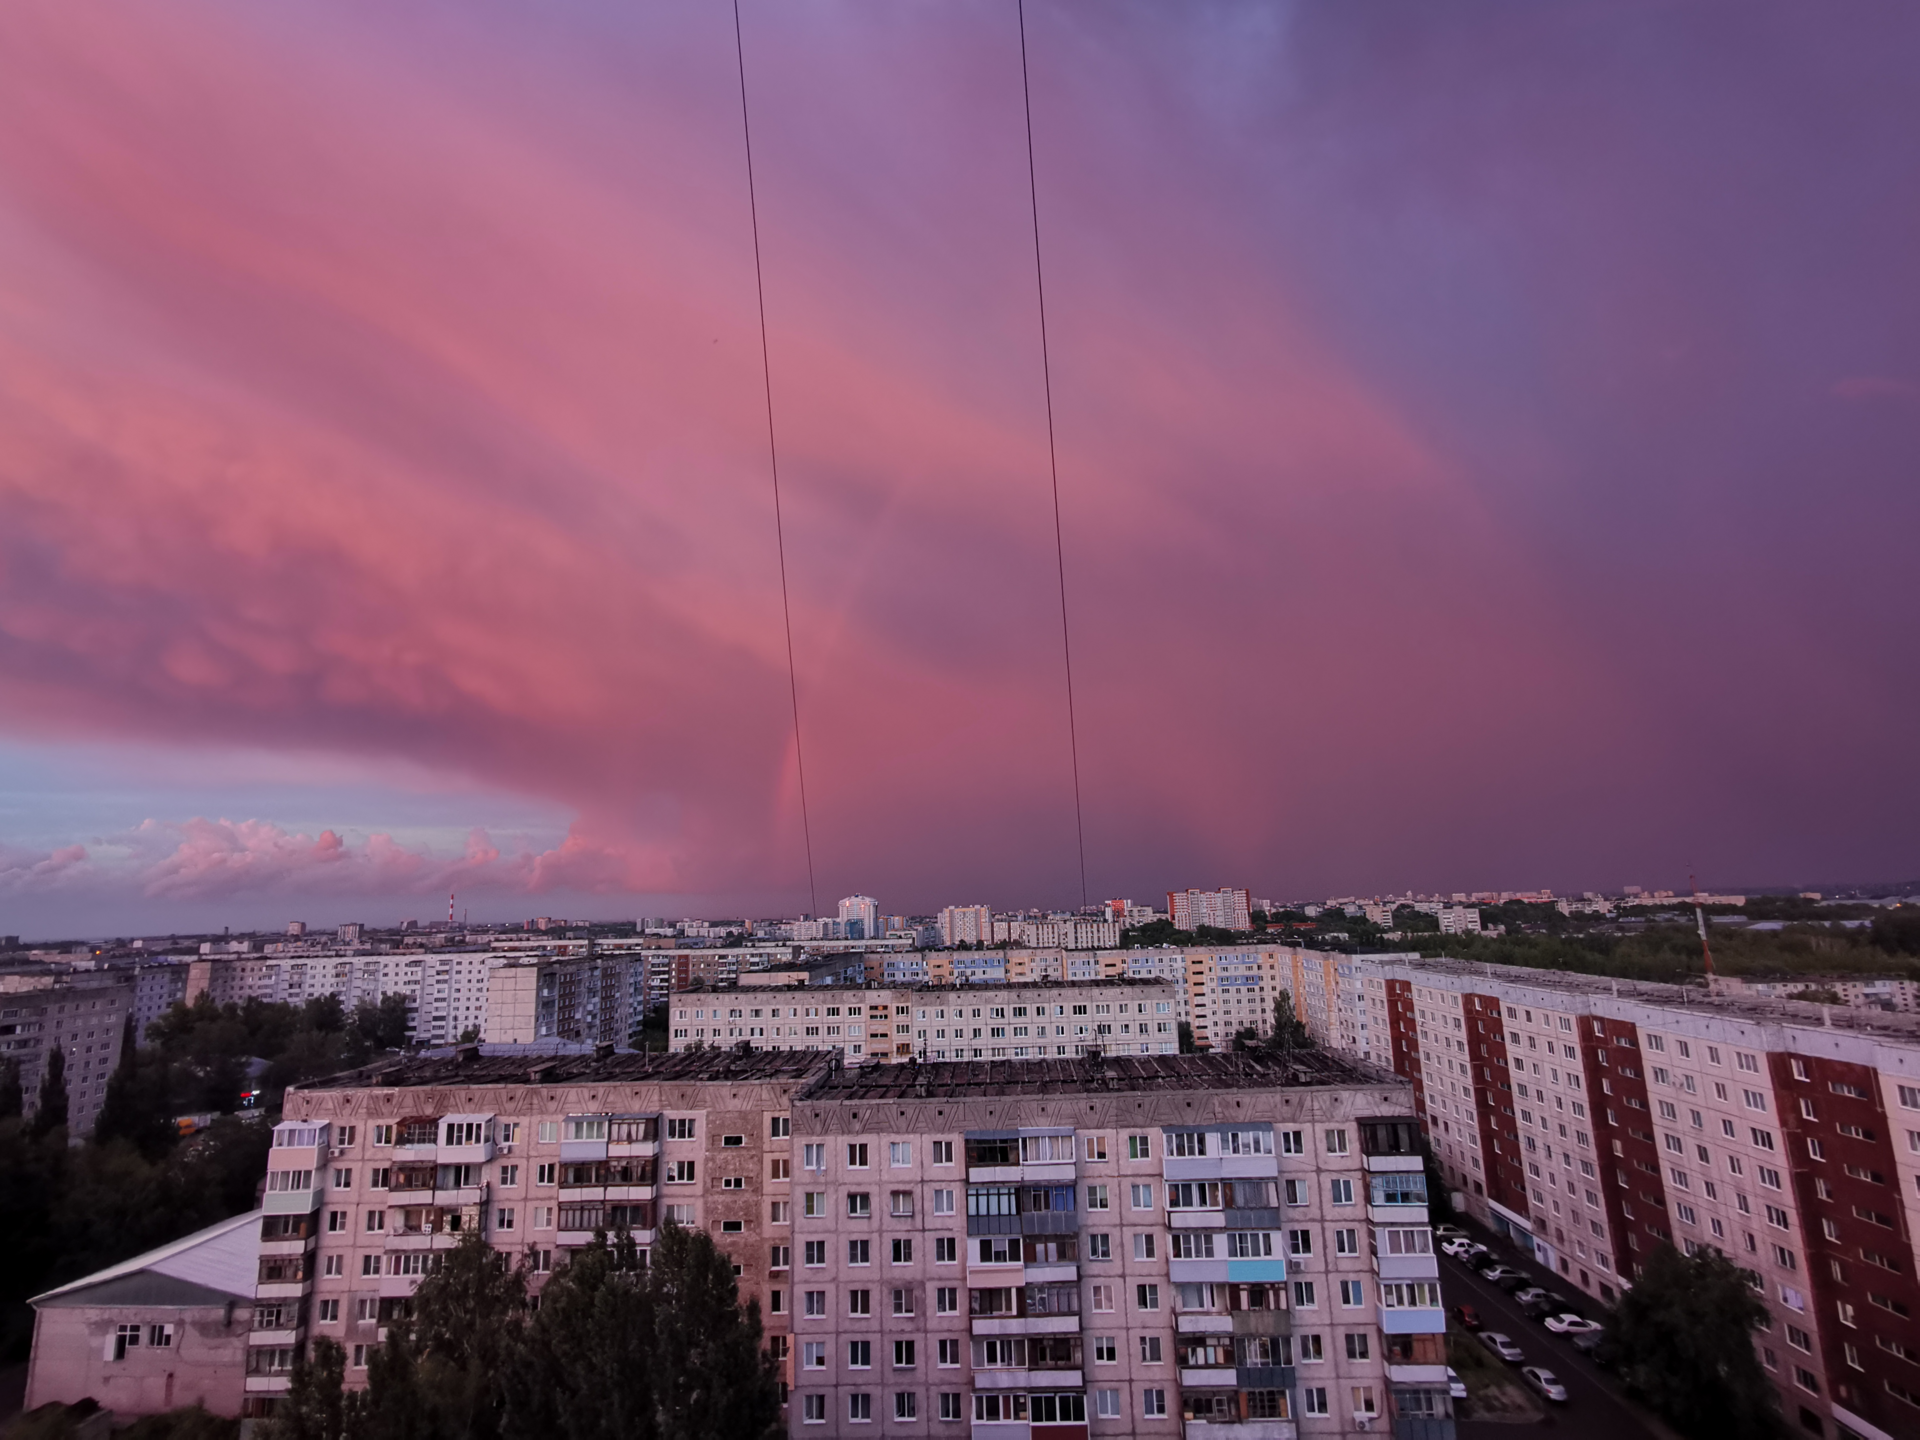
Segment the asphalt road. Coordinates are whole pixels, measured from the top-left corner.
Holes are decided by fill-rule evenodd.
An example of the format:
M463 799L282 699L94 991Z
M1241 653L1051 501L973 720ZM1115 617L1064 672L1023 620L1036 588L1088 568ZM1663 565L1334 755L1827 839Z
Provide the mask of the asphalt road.
M1493 1440L1522 1431L1549 1430L1570 1440L1658 1440L1617 1395L1611 1378L1572 1346L1570 1339L1553 1334L1523 1312L1506 1292L1445 1255L1441 1257L1443 1293L1449 1308L1464 1303L1475 1307L1484 1327L1507 1334L1525 1354L1520 1365L1541 1365L1552 1371L1569 1392L1565 1405L1542 1401L1548 1412L1548 1420L1532 1425L1490 1421L1461 1420L1456 1428L1463 1440ZM1525 1386L1513 1364L1514 1380ZM1592 1310L1591 1302L1580 1308Z

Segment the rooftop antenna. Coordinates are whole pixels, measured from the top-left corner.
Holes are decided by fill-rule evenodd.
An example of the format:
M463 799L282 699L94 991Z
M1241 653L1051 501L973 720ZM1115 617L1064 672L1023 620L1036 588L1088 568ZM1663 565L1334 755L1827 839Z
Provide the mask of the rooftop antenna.
M1697 927L1703 950L1708 995L1716 994L1716 980L1709 943L1707 925L1701 900L1702 894L1698 885L1697 876L1690 873L1690 881L1695 906Z
M454 928L455 912L455 900L456 892L450 889L449 900L448 925L449 929Z

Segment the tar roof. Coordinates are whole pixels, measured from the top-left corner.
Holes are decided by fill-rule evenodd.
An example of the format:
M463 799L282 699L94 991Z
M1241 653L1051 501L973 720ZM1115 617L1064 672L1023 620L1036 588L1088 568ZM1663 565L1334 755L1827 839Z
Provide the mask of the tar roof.
M717 1081L802 1080L828 1066L827 1056L817 1052L728 1049L691 1050L678 1053L616 1052L610 1054L484 1053L470 1045L450 1055L398 1059L304 1084L300 1089L312 1091L441 1086Z
M807 1100L848 1100L1209 1089L1252 1089L1406 1084L1397 1077L1350 1058L1318 1050L1296 1050L1284 1055L1271 1052L1097 1057L1074 1059L880 1064L830 1070L804 1092Z

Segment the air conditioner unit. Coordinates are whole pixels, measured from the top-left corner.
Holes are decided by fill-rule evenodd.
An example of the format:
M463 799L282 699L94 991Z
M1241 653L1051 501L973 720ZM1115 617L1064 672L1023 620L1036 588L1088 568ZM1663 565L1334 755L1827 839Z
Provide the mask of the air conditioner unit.
M1305 1271L1306 1263L1303 1259L1291 1258L1287 1261L1289 1273L1299 1274Z
M511 1155L515 1153L515 1144L510 1142L497 1145L497 1153L501 1155Z
M1356 1428L1363 1431L1370 1429L1374 1416L1367 1414L1355 1414L1354 1419Z

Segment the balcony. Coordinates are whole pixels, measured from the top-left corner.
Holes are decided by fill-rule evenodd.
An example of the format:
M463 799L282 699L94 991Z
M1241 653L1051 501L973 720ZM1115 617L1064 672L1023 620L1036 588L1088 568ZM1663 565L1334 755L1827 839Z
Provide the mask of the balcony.
M1447 1366L1443 1364L1422 1365L1418 1364L1389 1364L1387 1368L1389 1381L1395 1384L1443 1386L1448 1384Z
M1040 1314L1026 1315L975 1316L971 1318L970 1332L974 1337L1062 1334L1078 1334L1081 1328L1081 1317L1077 1314Z
M1189 1388L1232 1388L1238 1385L1238 1371L1234 1368L1182 1368L1179 1372L1180 1385Z
M1073 1283L1079 1279L1079 1266L1072 1263L1036 1263L1030 1262L1025 1265L1023 1278L1026 1283L1046 1283L1050 1282Z
M1393 1308L1381 1307L1378 1313L1382 1333L1390 1335L1434 1333L1444 1333L1446 1329L1445 1312L1443 1308Z
M1437 1257L1431 1254L1421 1255L1407 1255L1375 1254L1375 1272L1382 1280L1433 1280L1439 1277Z
M1184 1423L1184 1440L1296 1440L1297 1432L1294 1422L1279 1420L1243 1420L1226 1422L1193 1420Z
M1175 1321L1176 1333L1184 1335L1211 1334L1231 1334L1235 1331L1234 1316L1228 1312L1194 1311L1176 1312Z
M972 1386L977 1390L1003 1390L1026 1391L1032 1389L1081 1389L1084 1385L1084 1376L1081 1368L1067 1369L983 1369L972 1372Z
M1366 1169L1371 1173L1419 1172L1424 1169L1424 1160L1417 1154L1410 1155L1370 1155L1365 1158Z

